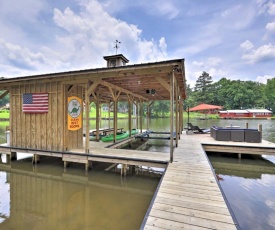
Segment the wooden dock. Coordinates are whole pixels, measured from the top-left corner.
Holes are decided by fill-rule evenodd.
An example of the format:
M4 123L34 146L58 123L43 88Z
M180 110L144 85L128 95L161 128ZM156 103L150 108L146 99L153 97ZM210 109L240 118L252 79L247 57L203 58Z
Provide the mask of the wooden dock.
M151 208L142 228L147 229L231 229L237 228L220 190L220 189L207 157L201 144L201 138L204 134L183 135L179 142L179 146L174 153L174 162L169 164L158 191L152 203Z
M264 141L260 143L228 142L215 141L209 134L199 134L187 135L184 133L178 143L178 148L175 148L173 163L169 163L170 157L169 153L109 148L104 148L109 144L98 142L91 142L88 155L84 149L71 149L70 152L46 151L41 150L13 148L4 144L0 145L0 153L10 154L12 156L14 152L31 153L38 156L49 156L62 158L65 167L70 162L84 163L87 167L92 161L107 162L115 164L132 165L167 168L144 219L141 229L176 229L180 228L189 229L238 229L237 224L222 194L215 174L205 152L206 151L228 152L242 154L267 154L275 155L275 144L270 142Z

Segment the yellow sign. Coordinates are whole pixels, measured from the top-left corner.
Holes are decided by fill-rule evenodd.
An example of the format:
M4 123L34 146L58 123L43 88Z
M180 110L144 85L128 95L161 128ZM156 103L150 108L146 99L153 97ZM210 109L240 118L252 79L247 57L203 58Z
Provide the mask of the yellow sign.
M71 131L79 130L81 127L82 129L82 101L80 98L73 96L68 98L68 130L73 130Z

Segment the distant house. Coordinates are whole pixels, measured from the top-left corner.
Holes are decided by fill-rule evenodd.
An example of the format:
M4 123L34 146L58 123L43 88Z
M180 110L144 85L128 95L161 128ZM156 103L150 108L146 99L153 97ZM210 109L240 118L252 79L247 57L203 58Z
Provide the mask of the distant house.
M272 112L266 109L250 109L246 110L249 112L250 117L255 117L253 118L262 117L270 117L272 116Z
M220 117L225 119L238 118L267 118L272 116L272 112L266 109L248 109L246 110L233 110L219 111L219 115Z

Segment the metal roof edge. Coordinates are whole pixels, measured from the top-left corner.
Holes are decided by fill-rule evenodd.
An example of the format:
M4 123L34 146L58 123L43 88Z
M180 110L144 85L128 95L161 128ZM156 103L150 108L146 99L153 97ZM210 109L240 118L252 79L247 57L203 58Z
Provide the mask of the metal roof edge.
M45 78L53 76L59 77L58 76L70 75L79 74L84 74L96 72L100 72L118 70L129 69L134 67L137 68L147 66L152 66L156 65L167 64L175 62L180 62L180 63L184 62L184 59L170 59L172 60L168 60L156 62L142 63L116 67L107 67L88 69L79 70L67 71L63 72L49 73L34 75L25 76L6 78L0 78L0 83L3 82L5 82L3 83L21 80L27 80L35 78Z

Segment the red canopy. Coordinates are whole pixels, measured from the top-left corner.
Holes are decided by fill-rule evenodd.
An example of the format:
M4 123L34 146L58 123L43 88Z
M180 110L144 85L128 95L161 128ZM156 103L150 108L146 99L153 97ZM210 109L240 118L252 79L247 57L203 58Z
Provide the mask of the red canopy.
M201 104L194 107L189 109L190 113L192 111L209 110L219 110L223 108L222 106L213 105L209 104Z

